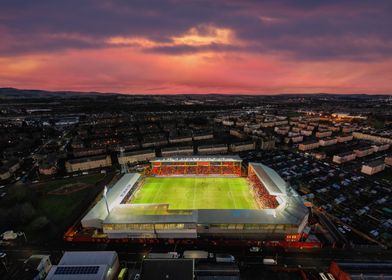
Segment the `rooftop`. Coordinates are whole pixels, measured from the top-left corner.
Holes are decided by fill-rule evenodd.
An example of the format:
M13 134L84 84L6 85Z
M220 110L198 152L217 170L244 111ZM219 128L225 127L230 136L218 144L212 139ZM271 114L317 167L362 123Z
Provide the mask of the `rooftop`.
M269 193L272 195L286 195L286 191L287 183L272 169L260 163L249 163L250 165L253 169L258 177L264 185Z
M380 159L378 160L372 161L368 163L365 163L364 166L375 167L379 166L384 164L384 160Z
M146 150L141 150L126 152L125 151L124 156L128 156L139 155L153 153L155 154L155 151L152 149L144 149Z
M190 280L194 279L194 260L190 259L147 259L143 261L142 270L142 275L143 279L150 280L160 279L183 280Z
M153 160L150 161L153 162L194 162L205 161L209 162L214 161L229 161L240 162L242 161L240 157L238 156L205 156L199 155L199 156L179 157L167 157L157 158Z
M72 164L76 163L80 163L93 161L102 160L107 158L107 155L97 155L99 156L85 157L81 158L69 159L68 162Z

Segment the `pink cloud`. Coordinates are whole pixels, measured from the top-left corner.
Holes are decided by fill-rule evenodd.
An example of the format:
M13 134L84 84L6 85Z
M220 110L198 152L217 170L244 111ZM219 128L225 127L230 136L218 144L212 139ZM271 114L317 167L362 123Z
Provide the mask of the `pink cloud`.
M258 94L290 92L295 93L301 92L308 93L318 92L357 93L392 93L392 83L386 74L392 71L392 59L372 63L339 61L315 62L296 61L281 55L262 55L249 53L229 52L205 52L186 55L171 55L147 53L133 48L103 48L92 50L73 50L44 54L35 54L10 57L0 57L0 85L23 88L35 88L53 90L69 90L135 93L237 93Z

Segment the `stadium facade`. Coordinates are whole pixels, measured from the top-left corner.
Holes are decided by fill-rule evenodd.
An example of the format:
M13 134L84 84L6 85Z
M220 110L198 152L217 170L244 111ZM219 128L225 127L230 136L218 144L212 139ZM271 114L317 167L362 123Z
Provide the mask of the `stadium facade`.
M219 238L265 240L273 241L290 240L297 241L307 224L308 216L308 211L299 195L272 169L260 163L248 163L248 177L243 177L242 163L239 157L220 156L214 157L205 157L157 158L151 161L151 168L147 174L131 173L125 174L105 195L88 213L81 221L83 227L100 229L110 239L146 239L151 238L160 239ZM180 194L178 201L172 199L169 193L165 193L165 188L168 184L166 178L193 178L191 188L185 196ZM243 178L247 184L247 194L236 185L231 185L231 180L236 178ZM214 179L207 186L204 179L199 185L200 178L227 178L220 186L214 185ZM220 198L203 196L210 188L218 189ZM252 199L252 207L242 206L243 194ZM154 190L149 193L142 193L146 187L150 187ZM206 204L195 203L195 199L205 200ZM149 178L154 178L154 184L147 186ZM159 185L159 178L165 179L165 184ZM194 199L187 204L182 201L188 199ZM226 204L218 204L221 198ZM146 203L142 203L144 198L148 198ZM165 199L171 202L165 203Z

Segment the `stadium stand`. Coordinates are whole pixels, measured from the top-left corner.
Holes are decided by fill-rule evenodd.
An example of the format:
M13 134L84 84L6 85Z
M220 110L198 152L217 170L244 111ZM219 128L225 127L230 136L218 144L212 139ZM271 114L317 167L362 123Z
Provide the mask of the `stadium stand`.
M160 162L158 161L153 163L151 175L162 176L189 175L196 175L200 176L217 175L241 176L242 172L242 166L240 162L224 161L211 161L189 162Z
M262 209L267 208L276 208L279 204L277 201L275 196L269 194L267 190L263 184L259 179L252 169L249 169L248 178L249 182L253 189L254 195L255 199L256 198L260 208Z

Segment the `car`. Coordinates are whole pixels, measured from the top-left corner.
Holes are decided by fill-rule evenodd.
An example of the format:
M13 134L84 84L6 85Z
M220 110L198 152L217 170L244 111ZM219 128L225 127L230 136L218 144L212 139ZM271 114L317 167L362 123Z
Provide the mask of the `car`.
M6 253L2 252L0 252L0 259L2 259L6 257L7 256Z
M346 232L343 228L339 227L338 226L338 230L343 234L347 233Z
M0 188L0 189L5 188L5 185L1 185Z
M343 226L344 230L345 230L349 232L352 230L348 227L349 226L343 225Z
M235 261L235 257L229 254L216 254L215 257L215 261L218 263L234 263Z
M255 247L252 247L248 250L251 252L260 252L261 250L261 248L259 247L253 246Z
M275 258L269 257L267 257L263 259L263 264L266 265L277 265L277 260Z

